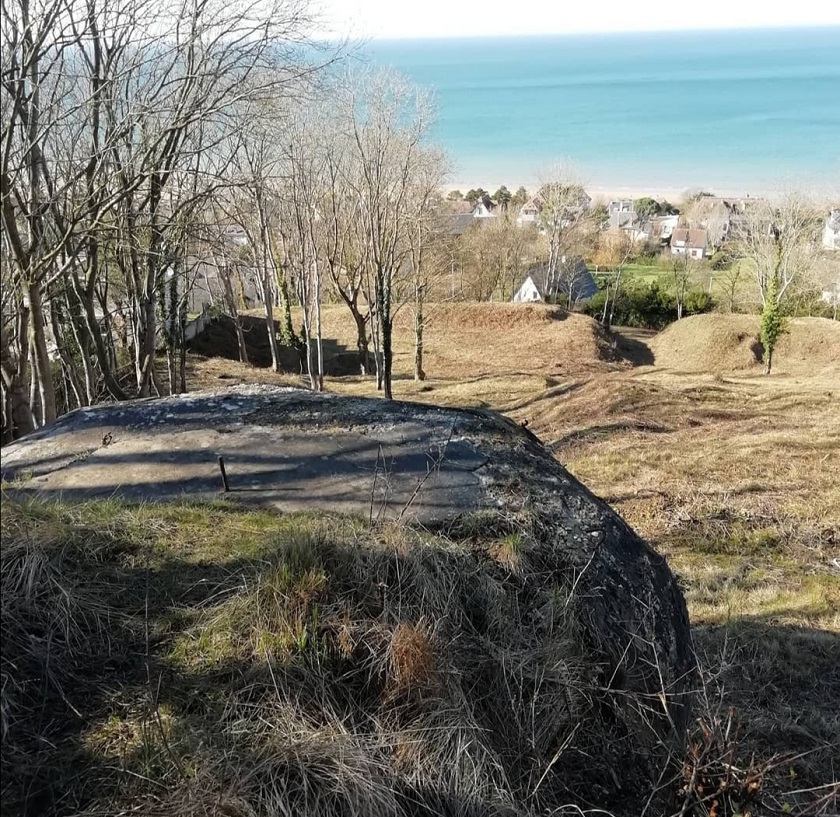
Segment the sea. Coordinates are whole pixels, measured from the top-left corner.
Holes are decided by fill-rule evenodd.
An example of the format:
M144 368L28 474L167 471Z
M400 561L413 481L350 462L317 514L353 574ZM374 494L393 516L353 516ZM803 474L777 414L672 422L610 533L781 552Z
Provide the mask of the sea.
M484 186L534 184L562 167L593 187L636 190L689 189L744 195L794 187L840 193L840 27L829 27L521 37L373 40L365 46L365 58L376 65L391 66L418 84L432 89L438 116L429 136L445 148L452 163L450 182Z

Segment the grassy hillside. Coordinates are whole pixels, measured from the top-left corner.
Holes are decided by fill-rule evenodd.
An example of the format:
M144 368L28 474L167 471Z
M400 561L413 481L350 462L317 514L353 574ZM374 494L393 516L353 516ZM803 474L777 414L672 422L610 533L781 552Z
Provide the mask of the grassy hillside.
M3 505L3 622L13 621L11 642L4 631L3 722L31 713L10 760L35 791L71 779L78 800L103 813L111 799L145 793L136 807L145 814L264 814L268 803L295 803L273 813L335 813L388 814L408 802L417 814L518 813L545 798L542 766L517 766L512 756L560 725L523 704L548 665L575 674L574 639L551 642L550 655L524 663L498 600L514 604L522 530L494 525L439 541L390 527L373 533L345 520L274 516L222 507L52 509L36 506L8 511ZM654 366L649 351L637 335L623 345L583 317L552 318L549 308L488 305L477 308L440 307L429 329L429 380L412 381L408 314L399 317L395 392L400 397L461 405L487 405L504 411L550 443L557 457L669 558L685 589L703 673L692 743L660 785L675 796L674 817L838 814L840 716L840 428L834 323L798 320L776 356L777 374L763 378L759 367L741 364L741 318L703 316L681 322L653 340ZM478 565L492 568L476 602L498 629L500 649L477 662L476 646L460 655L437 620L444 592L458 619L476 605L474 583L464 607L453 583ZM360 705L353 681L337 686L322 672L316 682L300 684L299 664L342 661L343 649L377 682L375 703ZM49 655L55 707L84 717L43 718L41 687L16 688L10 668L25 653ZM191 359L193 384L221 386L238 380L295 383L300 380L220 360ZM393 565L400 555L412 566L398 581L405 617L387 617L375 565ZM329 596L323 583L360 548L365 571L360 583ZM326 311L326 336L351 349L354 341L349 313L338 307ZM423 811L417 802L445 770L448 785L465 794ZM372 394L371 381L354 376L327 380L331 391ZM283 680L260 670L266 655L286 656ZM60 769L36 764L51 744L65 749ZM370 742L360 745L348 736L354 718L363 718ZM573 806L552 813L578 814L598 800L593 797ZM127 680L118 686L98 680L117 668ZM440 695L441 667L459 680ZM507 754L493 744L499 729L509 739ZM33 600L25 610L8 607L21 594ZM454 737L438 746L428 729ZM418 711L432 712L418 733ZM294 707L278 691L294 688ZM78 775L86 763L98 777Z
M746 315L697 315L672 324L658 335L651 343L656 366L687 372L759 371L763 352L758 339L759 317ZM824 318L811 317L788 319L776 349L777 373L812 376L834 376L840 378L840 322Z

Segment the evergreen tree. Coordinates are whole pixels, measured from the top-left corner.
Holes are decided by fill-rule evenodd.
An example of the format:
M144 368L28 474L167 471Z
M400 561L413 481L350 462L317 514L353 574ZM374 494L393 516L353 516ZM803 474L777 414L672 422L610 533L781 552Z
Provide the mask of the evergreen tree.
M784 320L780 310L778 292L778 283L775 276L770 278L767 288L762 312L759 336L763 347L765 367L764 374L769 374L771 370L773 352L779 337L784 331Z
M512 198L512 195L506 186L502 185L496 192L493 197L503 211L506 211Z

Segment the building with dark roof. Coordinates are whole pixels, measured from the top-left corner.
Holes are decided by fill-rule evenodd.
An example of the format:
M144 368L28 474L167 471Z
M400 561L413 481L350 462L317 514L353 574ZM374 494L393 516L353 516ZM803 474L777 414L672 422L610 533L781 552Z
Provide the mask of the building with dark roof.
M580 257L561 261L554 275L553 280L549 280L548 264L534 265L527 270L520 286L512 298L513 302L531 302L552 301L559 298L570 303L576 303L591 297L597 292L598 288L584 261Z

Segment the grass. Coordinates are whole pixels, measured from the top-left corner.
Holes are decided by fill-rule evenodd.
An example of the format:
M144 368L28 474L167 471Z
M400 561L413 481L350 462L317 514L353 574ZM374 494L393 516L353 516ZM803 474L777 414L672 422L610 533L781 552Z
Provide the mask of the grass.
M717 352L707 358L709 369L688 373L652 367L563 373L540 384L534 375L503 375L476 383L449 384L444 373L430 367L433 391L425 394L408 382L398 384L412 399L487 405L507 412L551 444L563 465L609 502L667 558L683 583L698 647L705 666L703 729L711 723L722 728L731 707L740 726L735 753L743 767L773 766L762 778L760 804L751 806L751 814L834 814L838 808L840 722L835 703L840 697L840 568L840 413L836 408L837 373L827 365L822 346L805 333L795 339L793 361L779 356L778 374L767 378L752 371L714 371Z
M761 778L762 798L750 814L836 814L840 720L835 704L840 694L840 569L840 418L833 399L834 379L824 377L684 374L651 369L596 382L569 394L551 411L546 410L530 426L547 438L562 438L566 429L606 424L627 416L666 428L666 432L619 431L605 436L580 436L557 446L556 453L571 471L604 497L667 558L684 586L696 641L720 726L731 706L740 728L736 756L742 768L763 763L775 766Z
M613 768L636 713L612 707L610 690L601 690L582 621L576 620L572 578L551 544L532 536L528 522L485 513L438 534L388 525L373 527L346 517L269 514L219 503L131 507L114 502L65 505L3 498L3 644L2 686L4 814L182 814L395 815L481 814L536 815L570 802L616 805ZM646 796L644 762L639 756L622 778L638 787L621 793L621 803L635 809Z
M591 705L589 693L568 697L544 670L578 679L582 668L573 632L537 643L509 630L534 604L520 596L530 565L528 528L479 518L444 540L394 528L371 529L354 519L267 515L219 504L128 508L113 504L57 508L36 505L3 515L3 729L5 786L15 773L24 782L8 795L30 797L30 813L100 813L128 803L144 814L441 814L530 813L550 803L598 804L598 780L583 800L552 789L542 776L561 746L560 766L576 767L566 752L581 747L578 724ZM749 371L692 371L630 366L605 354L604 339L589 333L575 340L560 320L518 325L505 337L503 309L482 329L442 310L430 335L429 380L411 380L408 323L398 328L395 392L402 398L501 409L551 444L559 460L667 556L685 591L702 669L694 730L684 764L661 782L679 797L674 813L684 817L838 814L840 722L840 414L836 408L837 378L823 366L779 364L780 374L766 378ZM220 386L219 374L267 382L275 376L227 362L194 360L194 384ZM352 327L338 308L326 316L329 335L352 348ZM550 621L564 608L569 588L560 582L540 596ZM334 392L372 394L371 381L354 376L327 382ZM493 654L482 639L464 646L457 634L478 626L507 647ZM7 640L7 621L22 621L34 615L40 640L24 641L20 624ZM48 685L13 681L22 668L40 679L48 655ZM14 657L34 645L34 665ZM507 754L493 741L512 734ZM21 711L53 716L19 721ZM118 685L101 682L118 671L124 680Z

